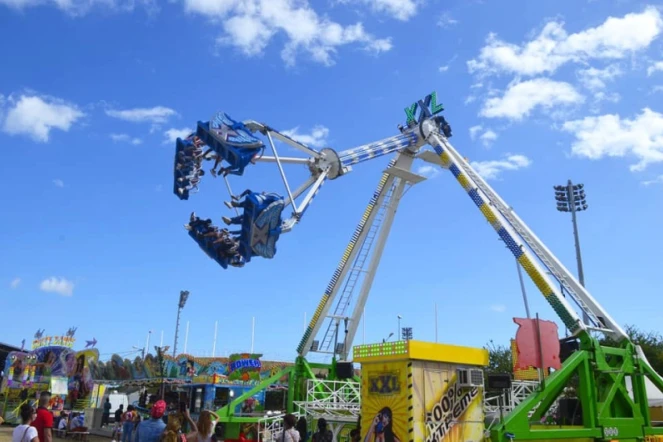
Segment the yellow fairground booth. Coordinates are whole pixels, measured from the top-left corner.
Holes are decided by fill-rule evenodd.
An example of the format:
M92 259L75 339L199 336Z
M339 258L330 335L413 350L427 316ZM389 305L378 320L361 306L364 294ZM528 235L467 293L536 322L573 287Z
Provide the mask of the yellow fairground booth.
M353 361L361 363L362 394L361 398L361 442L478 442L483 440L484 426L483 395L483 368L488 365L488 351L484 349L432 343L411 340L354 346Z

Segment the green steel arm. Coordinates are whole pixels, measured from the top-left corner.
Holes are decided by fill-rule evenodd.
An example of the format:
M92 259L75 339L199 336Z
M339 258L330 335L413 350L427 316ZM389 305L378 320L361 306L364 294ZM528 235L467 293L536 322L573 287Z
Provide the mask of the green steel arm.
M233 413L236 407L255 394L265 389L270 385L277 381L284 376L290 374L294 370L294 366L288 366L275 374L259 383L255 387L236 398L228 404L223 407L216 412L219 416L221 422L241 422L244 418L248 422L255 420L255 418L247 418L235 417Z

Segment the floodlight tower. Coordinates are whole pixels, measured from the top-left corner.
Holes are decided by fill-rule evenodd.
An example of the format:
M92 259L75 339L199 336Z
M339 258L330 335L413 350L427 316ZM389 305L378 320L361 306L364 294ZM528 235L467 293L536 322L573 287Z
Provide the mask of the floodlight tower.
M577 222L576 212L583 211L588 208L584 189L584 184L578 184L574 185L571 180L568 180L567 185L558 185L554 186L555 194L555 198L557 202L557 210L561 212L570 212L572 216L572 220L574 237L576 255L578 270L578 278L581 285L585 286L583 269ZM588 317L583 313L583 319L586 324L588 321Z
M178 335L180 319L180 314L185 305L189 295L189 291L183 290L185 291L180 291L180 295L179 299L176 324L175 335L174 345L173 352L173 357L177 356Z

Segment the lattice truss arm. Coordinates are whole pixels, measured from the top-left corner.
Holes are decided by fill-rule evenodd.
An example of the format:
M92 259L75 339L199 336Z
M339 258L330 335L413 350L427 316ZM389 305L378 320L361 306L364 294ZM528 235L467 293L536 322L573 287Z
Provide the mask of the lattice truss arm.
M619 339L628 339L627 335L589 293L548 249L517 215L453 147L445 136L439 132L437 125L430 119L421 124L422 134L438 155L440 164L452 173L506 245L569 330L576 335L583 331L597 330ZM591 324L585 325L557 287L557 284L552 284L545 270L549 271L563 287L580 309L588 316Z
M389 234L399 202L408 187L424 180L424 177L412 173L410 169L416 154L423 143L419 141L414 145L398 153L397 157L388 164L353 234L309 324L297 348L298 353L305 357L309 351L331 355L339 355L342 360L347 360L349 351L352 344Z

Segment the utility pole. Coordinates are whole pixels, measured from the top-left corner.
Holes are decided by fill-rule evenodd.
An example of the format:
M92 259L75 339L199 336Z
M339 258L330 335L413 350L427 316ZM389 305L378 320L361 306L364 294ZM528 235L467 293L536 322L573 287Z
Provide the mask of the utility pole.
M178 337L180 318L180 314L185 305L189 295L189 291L180 291L180 295L179 300L177 314L174 345L173 350L173 357L177 357L177 351Z
M160 387L160 398L164 400L165 392L165 386L164 382L165 374L165 362L163 357L163 353L168 351L169 346L161 347L163 346L154 346L157 353L157 362L159 367Z
M584 190L584 184L578 184L574 185L570 179L566 185L558 185L554 186L555 194L555 198L557 202L557 210L561 212L570 212L572 216L572 220L576 255L578 271L578 279L580 284L585 287L584 275L579 238L576 212L585 211L588 207ZM589 320L586 314L583 311L583 320L586 325Z

